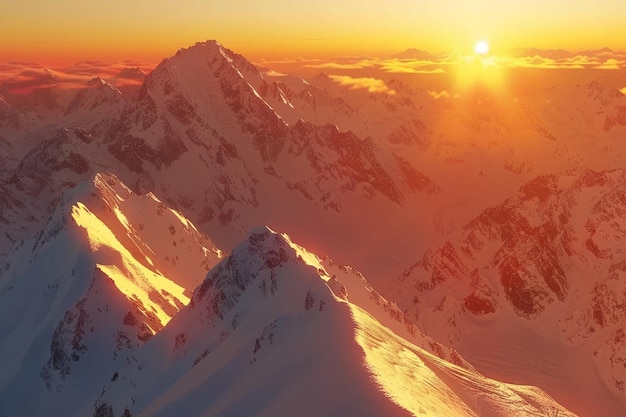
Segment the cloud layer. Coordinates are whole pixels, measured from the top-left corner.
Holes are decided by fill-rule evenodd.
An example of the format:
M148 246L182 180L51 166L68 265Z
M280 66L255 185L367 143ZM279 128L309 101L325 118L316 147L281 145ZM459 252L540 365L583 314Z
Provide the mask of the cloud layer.
M25 62L16 62L0 63L0 93L24 93L39 88L59 87L64 88L81 88L94 77L100 77L117 86L141 83L147 72L151 70L153 66L142 62L126 61L114 63L107 63L99 61L84 61L73 64L59 67L47 68L35 63Z
M433 55L420 51L413 53L403 53L388 57L377 58L371 57L338 58L324 61L319 59L311 60L304 59L275 61L276 64L292 64L300 67L338 72L345 72L376 69L393 74L430 74L434 75L448 73L451 66L467 64L478 58L474 56L464 56L457 52L451 54ZM512 51L506 54L497 55L481 58L482 65L503 68L569 69L605 69L609 70L626 69L626 53L613 51L605 48L600 50L576 52L561 50L524 49ZM272 66L272 62L263 61L263 65Z
M330 75L329 78L343 86L347 86L351 89L364 89L371 93L385 93L391 95L395 95L396 91L388 88L384 81L379 79L368 77L355 77L340 75Z
M469 64L477 58L473 56L464 56L458 53L434 55L421 51L410 50L406 52L388 57L351 57L326 60L297 58L274 61L260 61L261 65L271 67L275 65L293 65L293 68L302 68L332 72L331 78L336 82L351 89L364 89L370 92L394 94L394 90L389 88L381 79L371 77L371 70L392 74L419 74L435 76L452 72L456 66ZM100 77L118 87L141 83L148 72L153 69L154 65L136 61L125 61L113 63L98 61L82 61L69 65L47 68L35 62L14 62L0 63L0 94L28 92L33 89L55 86L65 88L81 88L94 77ZM518 49L503 55L494 55L481 59L482 65L500 68L571 69L626 70L626 53L613 51L606 48L600 50L573 52L560 50ZM445 98L445 95L433 94L434 98Z

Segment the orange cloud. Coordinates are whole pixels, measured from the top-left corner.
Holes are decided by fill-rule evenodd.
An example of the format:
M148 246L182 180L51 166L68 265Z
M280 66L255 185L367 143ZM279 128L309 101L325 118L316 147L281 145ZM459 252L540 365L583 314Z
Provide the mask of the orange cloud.
M304 65L309 68L326 69L337 69L344 70L363 69L372 66L362 62L349 63L327 62L325 63Z
M338 75L330 75L329 78L343 86L348 86L351 90L360 89L365 89L371 93L384 93L392 95L396 94L395 90L389 89L383 80L367 77L360 77L356 78L348 76Z
M553 51L531 50L532 54L491 56L480 59L484 66L506 68L566 69L582 69L586 68L617 69L626 67L626 54L617 52L611 52L604 51L600 53L593 51L581 52L577 54L565 51ZM335 60L326 62L320 61L303 65L307 68L311 68L335 70L361 70L372 69L384 71L388 73L409 74L443 74L448 71L444 67L456 65L463 65L473 62L476 57L472 55L464 55L457 53L446 56L433 56L429 59L419 58L412 59L404 58L400 59L395 57L390 58L366 59L360 58Z
M380 69L389 73L435 74L441 74L446 72L442 68L438 68L437 65L444 63L443 61L432 61L413 59L404 59L392 58L390 59L366 59L352 60L348 59L337 61L324 62L305 65L306 68L326 69L349 70L358 70L371 68Z
M265 74L263 75L270 77L287 77L288 75L284 73L279 72L274 70L268 70L262 73Z
M256 64L263 66L271 64L302 64L314 62L320 62L320 59L316 58L311 58L296 57L292 58L282 58L274 59L260 58L255 61Z
M589 58L580 56L561 59L556 59L544 57L537 55L532 56L512 57L513 56L495 57L491 57L491 65L498 67L509 68L525 68L548 69L582 69L589 65Z
M610 58L612 59L608 59L603 63L594 67L594 68L599 69L619 69L622 67L619 65L623 63L621 62L616 59Z
M546 56L539 55L542 51L538 50L536 55L494 57L495 65L503 67L520 67L546 69L581 69L585 68L608 69L619 69L626 66L626 55L623 53L608 51L596 52L590 51L567 55L563 53L559 55L547 51Z
M578 65L597 65L601 63L596 59L591 57L590 57L582 55L577 55L569 61Z
M142 83L147 71L151 70L152 66L141 64L137 67L137 62L107 63L99 61L83 61L77 63L51 69L45 68L38 64L22 62L8 62L0 65L0 92L19 93L26 93L34 89L56 87L68 89L84 87L86 83L95 77L100 77L117 86ZM128 64L136 64L131 66Z
M35 88L48 88L57 85L60 79L59 76L52 71L46 68L35 67L33 68L20 68L16 66L12 68L6 68L3 72L3 78L0 82L0 92L16 92L29 91Z
M448 98L452 96L445 90L443 90L439 92L435 91L428 91L428 93L430 96L436 100L443 98Z
M383 71L390 74L443 74L453 71L454 66L470 64L476 60L476 56L471 54L467 55L457 50L451 54L432 55L420 51L404 54L389 56L382 56L378 58L359 56L340 58L334 58L330 60L316 59L302 59L273 61L278 64L290 63L300 68L345 71L364 71L368 70ZM626 68L626 53L613 51L608 49L574 52L559 50L526 49L519 52L512 51L507 55L492 55L480 58L483 67L500 68L571 69L597 68L608 69ZM261 61L258 63L271 64L271 61Z
M439 64L446 64L442 61L438 62L419 60L405 60L391 59L382 61L379 63L379 67L383 70L390 73L403 73L426 74L442 74L446 72L442 68L434 67Z

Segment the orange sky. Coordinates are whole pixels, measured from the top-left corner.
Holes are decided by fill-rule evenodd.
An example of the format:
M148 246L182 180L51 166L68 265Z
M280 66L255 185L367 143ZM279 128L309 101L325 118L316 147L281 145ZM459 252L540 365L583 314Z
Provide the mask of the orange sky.
M0 28L0 61L31 60L50 62L73 61L84 59L113 59L134 58L156 61L198 41L215 38L226 46L251 58L287 56L308 56L393 53L412 47L433 51L470 50L477 39L488 39L494 52L520 46L547 48L586 49L607 47L626 50L626 0L603 0L599 2L588 0L510 0L506 2L494 0L386 0L322 0L306 3L289 0L271 0L263 2L256 0L221 1L213 0L111 0L107 1L49 0L5 1L0 10L2 21Z

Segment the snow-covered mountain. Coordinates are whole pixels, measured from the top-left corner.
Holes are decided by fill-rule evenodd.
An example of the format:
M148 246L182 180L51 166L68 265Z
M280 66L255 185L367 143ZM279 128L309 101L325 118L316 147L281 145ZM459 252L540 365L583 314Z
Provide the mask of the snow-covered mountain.
M88 82L86 88L78 90L67 106L64 115L68 123L90 131L90 133L98 135L104 133L110 128L110 124L118 119L125 104L125 100L119 90L109 83L100 77L96 77Z
M176 56L163 61L147 78L136 102L126 109L118 125L110 133L108 150L126 165L129 169L169 189L168 178L179 178L194 170L220 178L216 196L196 203L213 212L212 217L222 218L222 222L235 221L229 213L241 211L236 206L242 203L253 208L267 202L259 202L255 190L269 182L272 189L286 188L325 208L340 211L341 205L334 190L355 193L357 198L380 196L400 204L407 193L436 190L436 186L410 163L380 148L370 139L364 139L327 124L323 126L304 121L289 125L282 116L279 104L291 107L270 94L273 84L269 85L258 70L242 57L214 42L206 42L178 52ZM166 193L176 202L202 193L189 189ZM266 90L267 102L259 93ZM421 181L412 181L413 172Z
M395 416L428 413L458 416L493 415L544 415L549 412L569 413L540 391L491 381L476 373L455 353L428 340L391 304L371 289L361 275L347 268L329 264L287 238L263 226L252 231L248 239L211 271L194 293L190 303L156 336L139 352L137 362L130 363L107 383L92 408L83 410L86 415L154 416L187 413L198 415L287 415L295 411L302 416L379 415ZM391 321L416 344L404 340L380 321ZM453 354L455 365L443 360L417 345L423 345L443 356ZM474 396L477 390L482 392L480 399Z
M295 404L309 404L301 414L454 415L569 415L542 390L581 416L614 417L624 406L624 260L620 242L624 235L623 167L626 99L609 73L551 71L540 76L513 74L508 80L479 62L457 63L459 74L437 75L437 82L378 69L367 72L332 71L305 78L262 69L213 40L180 50L149 73L137 93L123 95L113 81L96 78L78 90L54 85L22 95L3 93L0 102L0 341L0 415L40 415L50 410L71 415L168 415L175 412L212 415L279 414ZM312 252L268 228L249 229L263 224L294 237ZM369 282L355 269L331 262L330 257L355 266L367 275Z
M96 79L95 85L77 93L54 130L52 125L30 132L25 143L33 143L24 154L20 164L2 187L7 200L20 200L2 207L3 212L19 212L21 206L30 206L33 194L47 196L35 202L45 209L30 213L34 225L46 218L48 205L59 198L64 184L75 183L96 172L112 171L133 189L142 192L155 191L167 204L184 212L201 230L210 234L222 248L232 248L255 224L269 224L298 236L306 236L308 242L334 246L331 251L344 251L349 260L362 255L349 245L350 235L367 227L386 229L390 224L370 225L369 215L353 216L355 210L371 214L407 206L408 201L439 194L440 188L412 162L399 153L381 146L372 137L361 137L332 125L299 120L290 125L280 113L285 109L271 95L272 85L249 61L212 41L194 45L163 61L146 79L136 99L126 103L118 117L120 94L108 84ZM85 162L79 176L62 170L65 163L56 163L54 174L41 168L40 160L52 152L46 147L68 136L63 140L64 160L79 154ZM31 227L11 221L9 234L1 237L4 247L29 236L36 227ZM23 165L36 168L37 191L22 199ZM338 227L344 230L339 240L333 234ZM106 115L100 124L93 116ZM314 221L302 223L303 214ZM285 210L284 201L289 201L290 210ZM402 229L399 219L394 228Z
M376 292L359 272L320 258L267 227L258 228L225 259L216 265L223 254L187 220L152 195L137 196L111 174L100 174L70 190L37 237L16 247L0 283L3 342L0 346L2 352L1 409L4 415L39 415L46 413L73 415L168 415L174 412L215 415L282 415L295 408L303 415L418 415L419 411L453 415L538 415L557 411L572 416L540 390L500 383L481 376L457 353L425 336L399 308ZM214 265L203 281L199 278Z
M100 380L121 364L133 360L134 351L163 327L179 309L188 303L191 292L221 256L221 252L179 213L168 208L152 195L136 196L112 174L97 174L93 179L70 190L37 236L14 247L0 281L0 311L3 318L0 329L3 336L0 346L2 375L0 389L5 415L33 415L73 413L87 400L97 394Z

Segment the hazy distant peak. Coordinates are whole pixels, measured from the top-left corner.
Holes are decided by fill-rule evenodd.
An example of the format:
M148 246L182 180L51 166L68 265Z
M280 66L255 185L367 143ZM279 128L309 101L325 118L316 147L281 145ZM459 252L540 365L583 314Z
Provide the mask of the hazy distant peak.
M540 56L545 58L556 59L560 59L571 58L575 56L575 54L569 51L562 49L550 49L528 48L517 48L511 51L511 55L518 57L527 57Z
M391 56L392 58L401 59L408 59L427 60L431 60L435 59L435 56L425 51L414 48L409 48L402 52Z
M315 85L321 85L330 84L334 83L332 79L327 72L321 72L315 76L312 80L312 84Z
M117 88L101 77L98 76L93 78L86 83L89 87L92 87L101 88L101 87L113 90L117 93L121 94Z
M65 115L69 115L83 111L92 111L98 108L105 108L109 109L122 104L124 100L121 93L117 88L100 77L93 77L87 84L87 88L78 91L74 96L66 108Z
M607 47L603 48L594 50L588 50L580 51L579 54L585 56L594 56L609 55L613 56L617 53L611 49Z
M145 78L146 74L144 71L137 67L133 67L131 68L126 68L120 71L117 75L118 78L129 79L137 79L141 80L141 79Z

